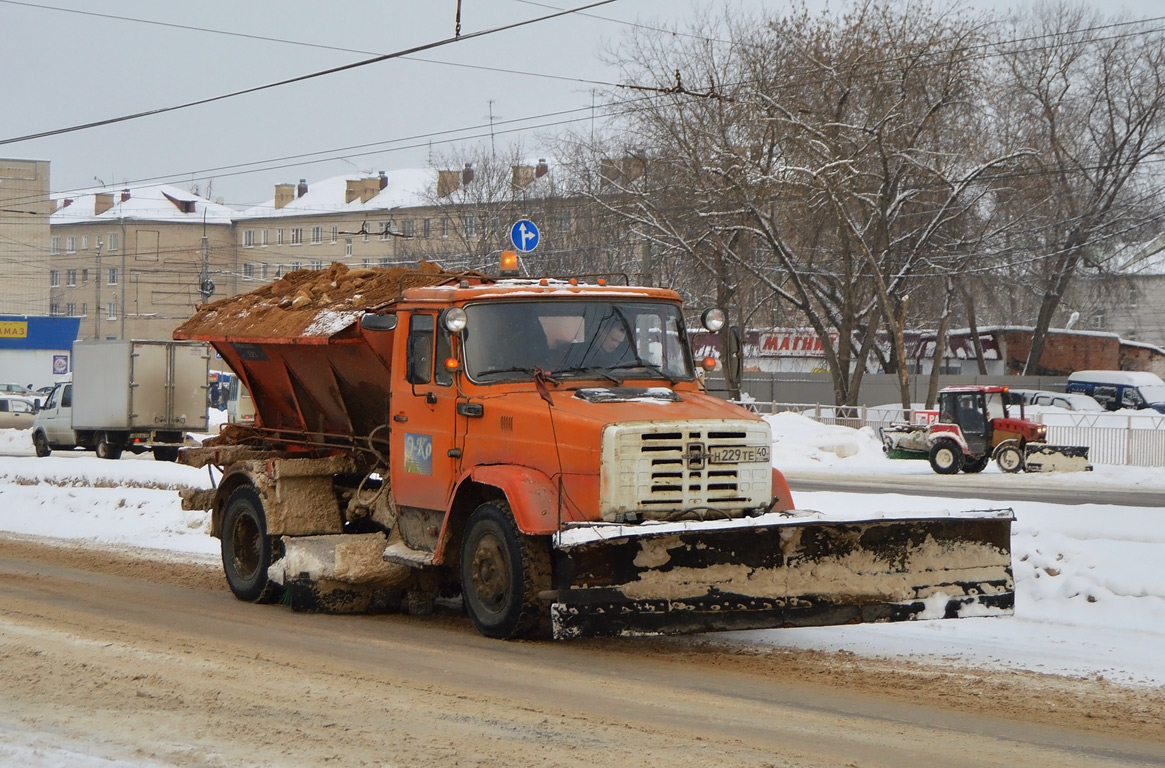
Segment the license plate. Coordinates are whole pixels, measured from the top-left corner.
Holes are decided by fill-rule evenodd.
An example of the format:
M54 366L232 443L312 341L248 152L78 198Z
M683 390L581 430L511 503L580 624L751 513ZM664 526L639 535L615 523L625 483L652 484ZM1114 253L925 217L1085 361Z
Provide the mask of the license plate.
M770 461L770 446L714 446L709 448L709 464L761 463Z

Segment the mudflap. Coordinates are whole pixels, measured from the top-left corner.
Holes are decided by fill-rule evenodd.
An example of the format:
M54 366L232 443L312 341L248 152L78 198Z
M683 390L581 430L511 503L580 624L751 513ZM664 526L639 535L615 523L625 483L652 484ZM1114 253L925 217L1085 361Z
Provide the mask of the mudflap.
M550 609L555 639L832 625L1011 614L1015 600L1010 550L1011 509L915 518L844 521L822 519L814 513L770 514L748 520L705 523L646 525L567 531L556 537L555 571L558 588Z
M1089 446L1058 446L1039 443L1028 443L1025 447L1025 460L1024 469L1028 472L1054 472L1077 471L1091 471L1092 467L1089 463Z

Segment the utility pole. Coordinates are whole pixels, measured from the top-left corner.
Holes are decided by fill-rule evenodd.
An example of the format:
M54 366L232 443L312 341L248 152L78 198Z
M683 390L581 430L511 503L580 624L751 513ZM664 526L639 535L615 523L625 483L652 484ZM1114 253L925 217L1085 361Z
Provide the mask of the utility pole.
M95 340L100 340L101 336L101 314L103 310L101 302L102 261L101 254L103 242L99 236L96 243L96 267L95 284L96 288L95 327Z
M210 278L209 269L209 254L206 219L206 214L204 211L203 233L200 246L201 256L201 266L198 289L204 303L209 301L215 290L215 286L213 282Z

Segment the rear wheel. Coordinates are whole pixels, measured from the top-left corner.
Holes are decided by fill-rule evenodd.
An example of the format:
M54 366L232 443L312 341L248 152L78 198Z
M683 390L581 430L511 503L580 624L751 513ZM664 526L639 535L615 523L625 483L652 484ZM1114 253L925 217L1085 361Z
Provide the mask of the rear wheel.
M157 461L166 461L173 462L177 460L179 455L179 448L176 446L172 447L168 446L159 446L152 449L153 458Z
M1015 473L1023 469L1024 464L1023 455L1018 446L1013 443L1001 445L995 452L995 460L1001 470L1006 473Z
M469 518L461 552L460 575L465 608L478 630L485 636L504 639L531 634L538 630L547 613L539 603L538 593L550 586L550 551L545 540L521 534L506 502L489 502L480 506Z
M99 436L95 449L96 454L98 458L116 460L120 458L124 448L119 444L111 440L108 434L103 432Z
M33 436L33 442L35 453L37 457L47 457L51 454L51 450L44 432L38 431Z
M980 473L987 467L990 461L990 456L985 455L974 459L967 459L964 461L963 470L966 473Z
M929 458L932 469L938 474L957 474L962 467L964 459L963 454L958 444L948 438L935 442L930 451Z
M280 590L268 581L268 569L272 562L272 541L267 533L265 516L258 493L251 486L244 486L235 490L228 500L222 526L221 545L223 567L230 588L238 599L250 602L266 602L274 600Z

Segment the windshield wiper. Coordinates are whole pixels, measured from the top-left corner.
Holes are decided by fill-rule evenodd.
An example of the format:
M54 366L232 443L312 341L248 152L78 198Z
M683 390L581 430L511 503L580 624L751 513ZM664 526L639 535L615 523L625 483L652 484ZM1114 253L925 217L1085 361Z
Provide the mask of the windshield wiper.
M488 368L476 373L476 377L479 378L500 374L519 373L523 373L533 377L541 370L536 367L529 367L513 366L515 367L497 368ZM557 382L553 376L553 373L542 372L544 379L552 383L557 384Z
M609 366L609 370L626 370L642 368L663 378L673 385L678 383L679 379L674 377L666 372L660 367L654 364L650 364L643 361L639 361L634 363L621 364Z
M588 376L598 376L606 379L617 385L621 385L622 381L616 377L607 372L605 368L594 366L576 366L567 368L558 369L553 372L554 375L581 374Z

